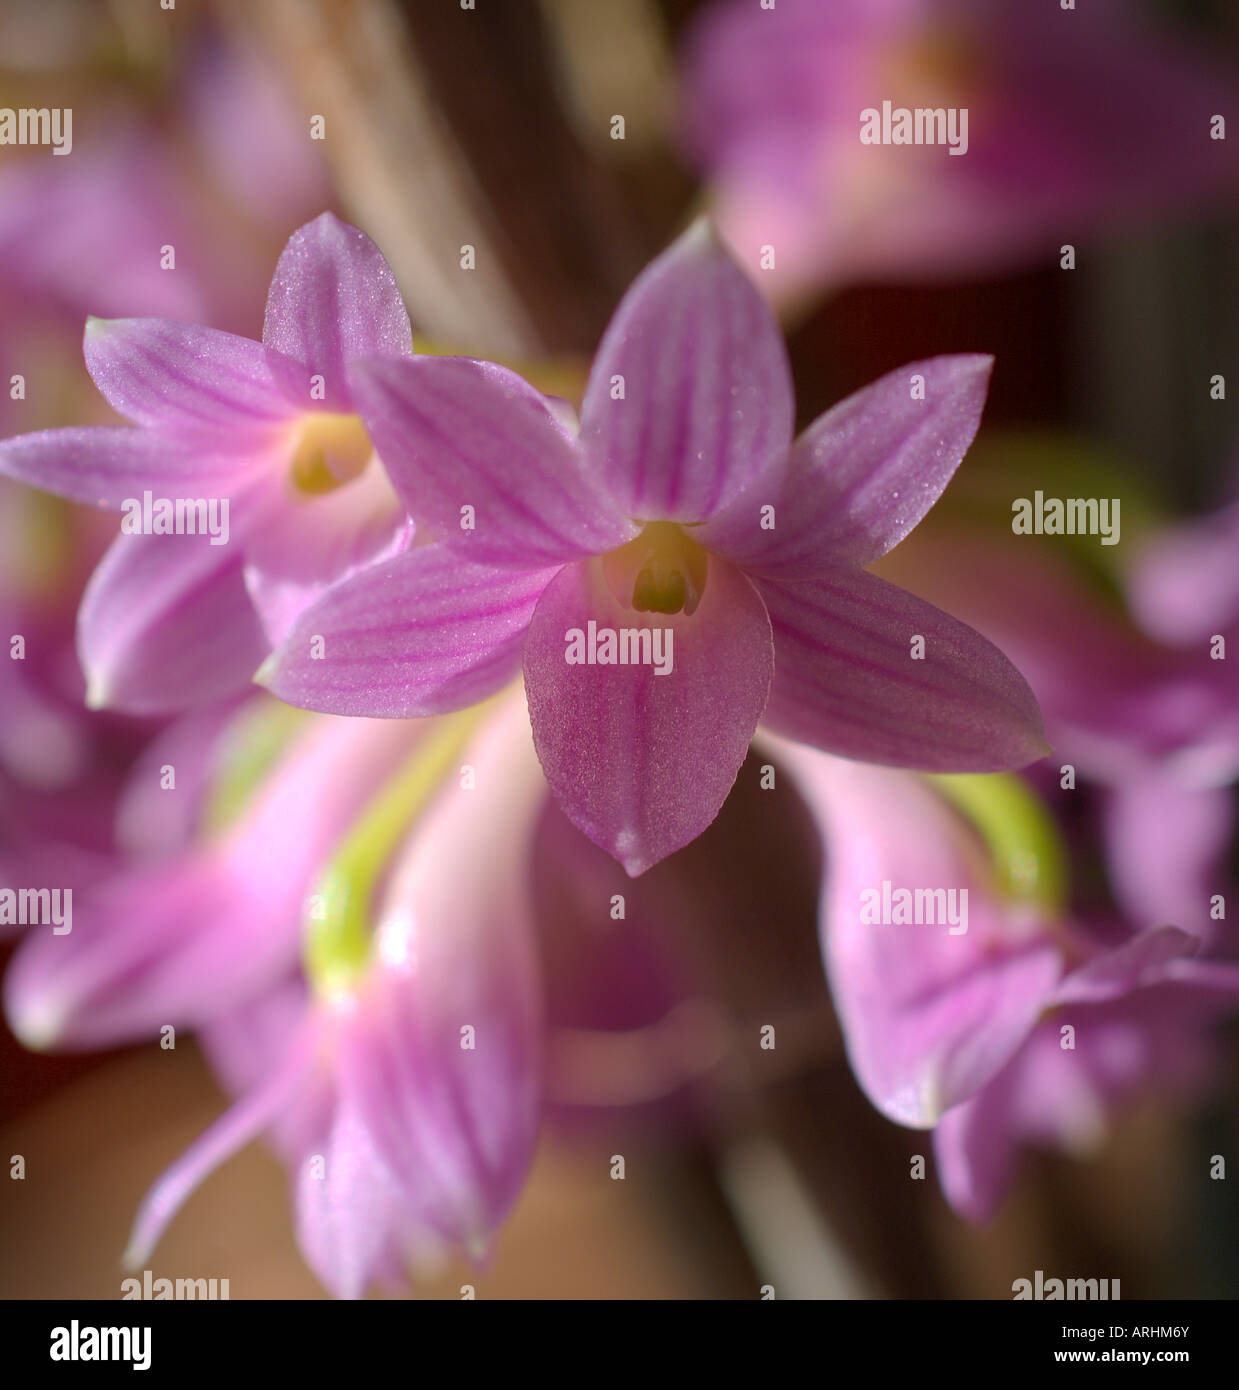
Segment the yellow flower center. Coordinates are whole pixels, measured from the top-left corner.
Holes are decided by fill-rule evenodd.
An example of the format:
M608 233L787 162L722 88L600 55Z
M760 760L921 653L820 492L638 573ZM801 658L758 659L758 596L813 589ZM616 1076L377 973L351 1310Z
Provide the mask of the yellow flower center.
M361 475L373 452L373 446L363 422L358 415L315 411L305 413L295 427L290 470L293 483L298 491L314 496L328 493Z
M622 605L640 612L692 615L704 592L708 570L708 555L704 548L692 540L678 524L670 522L649 522L635 539L602 557L602 568L608 587Z

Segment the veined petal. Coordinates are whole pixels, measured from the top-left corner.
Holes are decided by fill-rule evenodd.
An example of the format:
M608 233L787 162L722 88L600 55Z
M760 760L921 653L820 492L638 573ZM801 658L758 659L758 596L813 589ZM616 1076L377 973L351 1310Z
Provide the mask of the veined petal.
M1159 769L1145 775L1127 777L1106 792L1102 829L1111 886L1129 921L1142 928L1171 922L1207 942L1224 935L1229 924L1210 921L1211 897L1221 876L1234 825L1233 801L1230 787L1189 787Z
M250 482L265 460L262 455L239 456L213 444L209 448L190 437L137 428L100 426L51 429L0 441L0 473L66 499L118 511L132 498L140 504L147 489L156 498L228 497Z
M360 1016L341 1043L340 1090L357 1106L376 1151L394 1176L417 1223L475 1252L486 1242L518 1193L530 1163L540 1117L542 1016L530 883L531 845L548 791L531 744L525 703L518 691L491 710L462 755L476 773L472 788L449 780L410 835L390 878L375 942L374 972L364 983ZM486 873L477 873L477 846L487 845ZM472 1046L461 1046L467 1029Z
M1019 1080L1020 1066L1017 1060L1001 1075L970 1100L946 1113L933 1132L934 1156L943 1193L954 1210L975 1224L988 1220L998 1208L1015 1172L1018 1155L1012 1128L1012 1091Z
M994 359L971 353L910 363L848 397L816 420L793 444L777 497L750 492L701 529L700 542L756 572L782 578L810 578L837 566L866 566L893 548L925 515L943 491L977 433ZM773 505L773 529L762 509Z
M1164 982L1167 978L1167 967L1173 962L1193 955L1199 947L1199 939L1173 926L1160 926L1141 932L1116 948L1097 955L1065 977L1055 994L1055 1002L1063 1004L1096 1003L1123 997L1142 986Z
M104 320L92 317L87 323L84 340L85 362L95 385L114 408L136 424L218 434L221 449L238 453L244 446L244 433L263 433L291 415L290 407L270 373L262 343L219 330L154 318Z
M346 1101L336 1106L322 1159L326 1171L318 1172L310 1154L300 1155L295 1183L297 1242L308 1264L335 1298L361 1299L378 1271L399 1249L399 1239L407 1222L407 1211L396 1182L375 1148L370 1133L353 1103Z
M748 488L780 475L795 419L791 377L781 330L760 295L703 220L695 225L640 274L623 299L605 333L592 367L581 416L581 445L587 463L631 518L696 523L707 519Z
M337 585L301 616L255 679L288 703L329 713L404 718L460 709L491 695L517 673L525 632L539 596L555 571L524 572L480 567L461 560L443 545L419 547L368 568Z
M1036 700L1018 671L999 650L972 629L917 597L862 570L794 583L759 581L775 634L776 670L765 722L775 730L846 758L936 772L1001 771L1025 766L1048 753ZM917 638L923 638L924 659L914 659Z
M476 563L533 567L603 553L631 539L638 529L582 469L575 439L555 415L546 399L522 378L505 367L465 358L420 357L364 364L355 370L354 393L376 448L408 512Z
M1017 1050L1050 1000L1063 965L1035 910L1006 903L997 896L991 871L965 824L921 779L903 772L846 763L811 750L774 743L819 823L826 867L820 922L824 959L852 1067L873 1104L898 1123L930 1128L945 1111L979 1091ZM929 894L933 921L914 922L914 894ZM902 915L894 904L896 891L907 895Z
M375 243L364 233L326 212L294 233L279 258L269 291L263 333L271 368L291 402L308 409L311 399L311 376L322 376L324 395L316 404L329 411L352 411L347 364L361 358L386 355L407 356L413 353L411 326L394 275Z
M305 902L323 858L413 737L406 726L358 720L313 720L266 777L248 811L224 838L168 861L118 874L79 900L71 933L30 932L5 979L5 1002L12 1025L32 1047L92 1048L156 1037L162 1024L196 1028L279 983L297 963Z
M303 1081L309 1067L300 1040L287 1057L280 1059L273 1075L255 1090L243 1097L213 1123L160 1177L140 1205L122 1262L127 1269L140 1268L148 1259L164 1231L189 1196L214 1169L240 1151L276 1118Z
M161 713L202 705L244 689L269 646L243 580L243 555L239 545L213 547L208 536L122 535L113 542L89 581L78 613L77 652L87 679L87 704L138 713Z
M565 566L538 601L525 646L525 678L535 742L546 776L566 813L585 834L620 861L633 877L692 840L713 821L732 786L769 693L773 658L768 620L759 595L742 573L712 556L703 598L692 616L635 612L619 605L594 562ZM641 664L600 664L591 659L589 633L611 631L616 645L632 633L629 651ZM576 638L582 661L568 662Z

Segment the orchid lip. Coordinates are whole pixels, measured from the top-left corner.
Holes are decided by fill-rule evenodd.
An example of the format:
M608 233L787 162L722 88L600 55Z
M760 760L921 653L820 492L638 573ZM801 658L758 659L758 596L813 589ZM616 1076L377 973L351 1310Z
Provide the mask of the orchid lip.
M329 493L358 477L364 470L374 452L368 432L360 417L354 414L311 411L300 415L295 426L290 463L290 474L295 491L313 496Z
M683 612L687 616L696 610L704 593L708 572L708 554L679 524L663 521L647 522L636 538L602 557L602 569L610 590L621 604L636 611L672 615Z

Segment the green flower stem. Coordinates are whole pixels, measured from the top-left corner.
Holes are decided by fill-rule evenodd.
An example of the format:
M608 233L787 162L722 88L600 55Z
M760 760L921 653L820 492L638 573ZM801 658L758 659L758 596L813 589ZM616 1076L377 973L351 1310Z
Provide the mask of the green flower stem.
M978 832L991 857L1000 889L1011 898L1034 902L1048 912L1059 915L1065 905L1068 888L1067 854L1055 823L1042 802L1021 779L1009 773L930 775L927 780L970 821Z
M413 820L423 810L463 750L485 707L481 705L460 713L438 718L436 727L419 744L402 768L387 782L340 845L317 882L305 922L304 965L316 992L325 993L352 979L365 967L370 954L372 905L376 887L392 855Z

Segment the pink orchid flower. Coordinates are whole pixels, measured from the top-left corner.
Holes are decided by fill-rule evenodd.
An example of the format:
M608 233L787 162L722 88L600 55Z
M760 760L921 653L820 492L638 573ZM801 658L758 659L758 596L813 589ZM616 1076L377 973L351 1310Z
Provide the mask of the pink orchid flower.
M172 724L137 762L119 808L118 838L135 855L79 897L71 933L58 936L42 926L28 929L4 977L4 1004L9 1025L26 1046L36 1050L99 1048L157 1037L162 1026L197 1027L281 981L299 960L304 901L324 859L390 771L393 760L417 745L418 733L386 722L306 719L261 698L239 711L199 711ZM272 748L272 762L239 807L229 808L209 788L221 780L218 749L228 742ZM169 789L160 772L172 768L176 783Z
M782 336L766 305L705 224L697 225L645 270L621 303L594 358L578 433L522 378L501 366L460 358L410 358L355 367L353 387L397 491L437 541L382 562L338 585L298 619L257 678L289 703L340 714L400 717L457 709L494 691L523 665L536 747L551 787L573 821L635 875L694 838L715 818L759 722L847 757L929 769L988 770L1021 766L1044 752L1039 713L1026 684L1003 655L969 628L863 568L898 543L936 501L976 434L992 362L982 355L942 357L904 367L834 407L792 442L793 392Z
M1081 3L1067 10L1054 0L829 0L782 0L768 7L746 0L727 0L702 9L684 46L682 106L686 150L713 186L718 221L741 259L776 300L844 282L975 275L1024 259L1057 264L1061 247L1136 216L1168 213L1231 188L1239 172L1230 140L1216 121L1234 111L1235 79L1199 45L1132 3ZM900 142L895 113L930 112L928 140Z
M292 1170L299 1244L310 1265L336 1297L359 1297L376 1279L399 1284L410 1266L453 1244L480 1256L521 1187L531 1159L541 1113L541 1008L528 877L530 845L546 789L529 741L523 700L516 697L491 711L459 747L472 775L469 783L439 785L395 859L370 925L365 903L351 898L357 882L345 882L343 896L328 889L329 928L306 950L313 995L299 982L282 983L210 1023L206 1050L241 1098L156 1184L138 1215L127 1259L140 1267L179 1206L207 1173L260 1132L268 1129ZM405 791L380 812L381 828L402 827ZM378 829L367 823L349 851L367 857ZM419 797L429 789L416 767L413 778ZM478 869L478 845L487 848L485 872Z
M1148 1082L1206 1079L1210 1026L1239 1003L1239 964L1201 956L1199 937L1171 925L1116 931L1069 920L1053 902L1051 854L1025 849L1007 867L1024 880L1021 892L1003 886L979 835L928 782L903 772L848 764L795 745L775 742L772 749L789 769L818 821L828 859L820 917L823 954L852 1069L873 1105L898 1124L934 1131L945 1193L959 1211L978 1221L993 1212L1012 1174L1018 1144L1026 1140L1071 1147L1098 1135L1113 1103ZM901 889L909 894L902 912L894 906ZM914 894L926 894L917 922Z
M354 399L350 363L361 357L412 355L410 323L391 271L366 235L325 213L290 237L271 282L262 342L212 329L160 319L89 320L85 337L86 366L108 402L137 426L53 429L0 442L0 472L70 499L126 513L126 524L88 585L79 617L79 650L88 679L88 703L151 713L207 703L242 688L290 617L335 579L409 544L412 529L378 462ZM192 534L158 534L154 507L181 501L196 504Z

